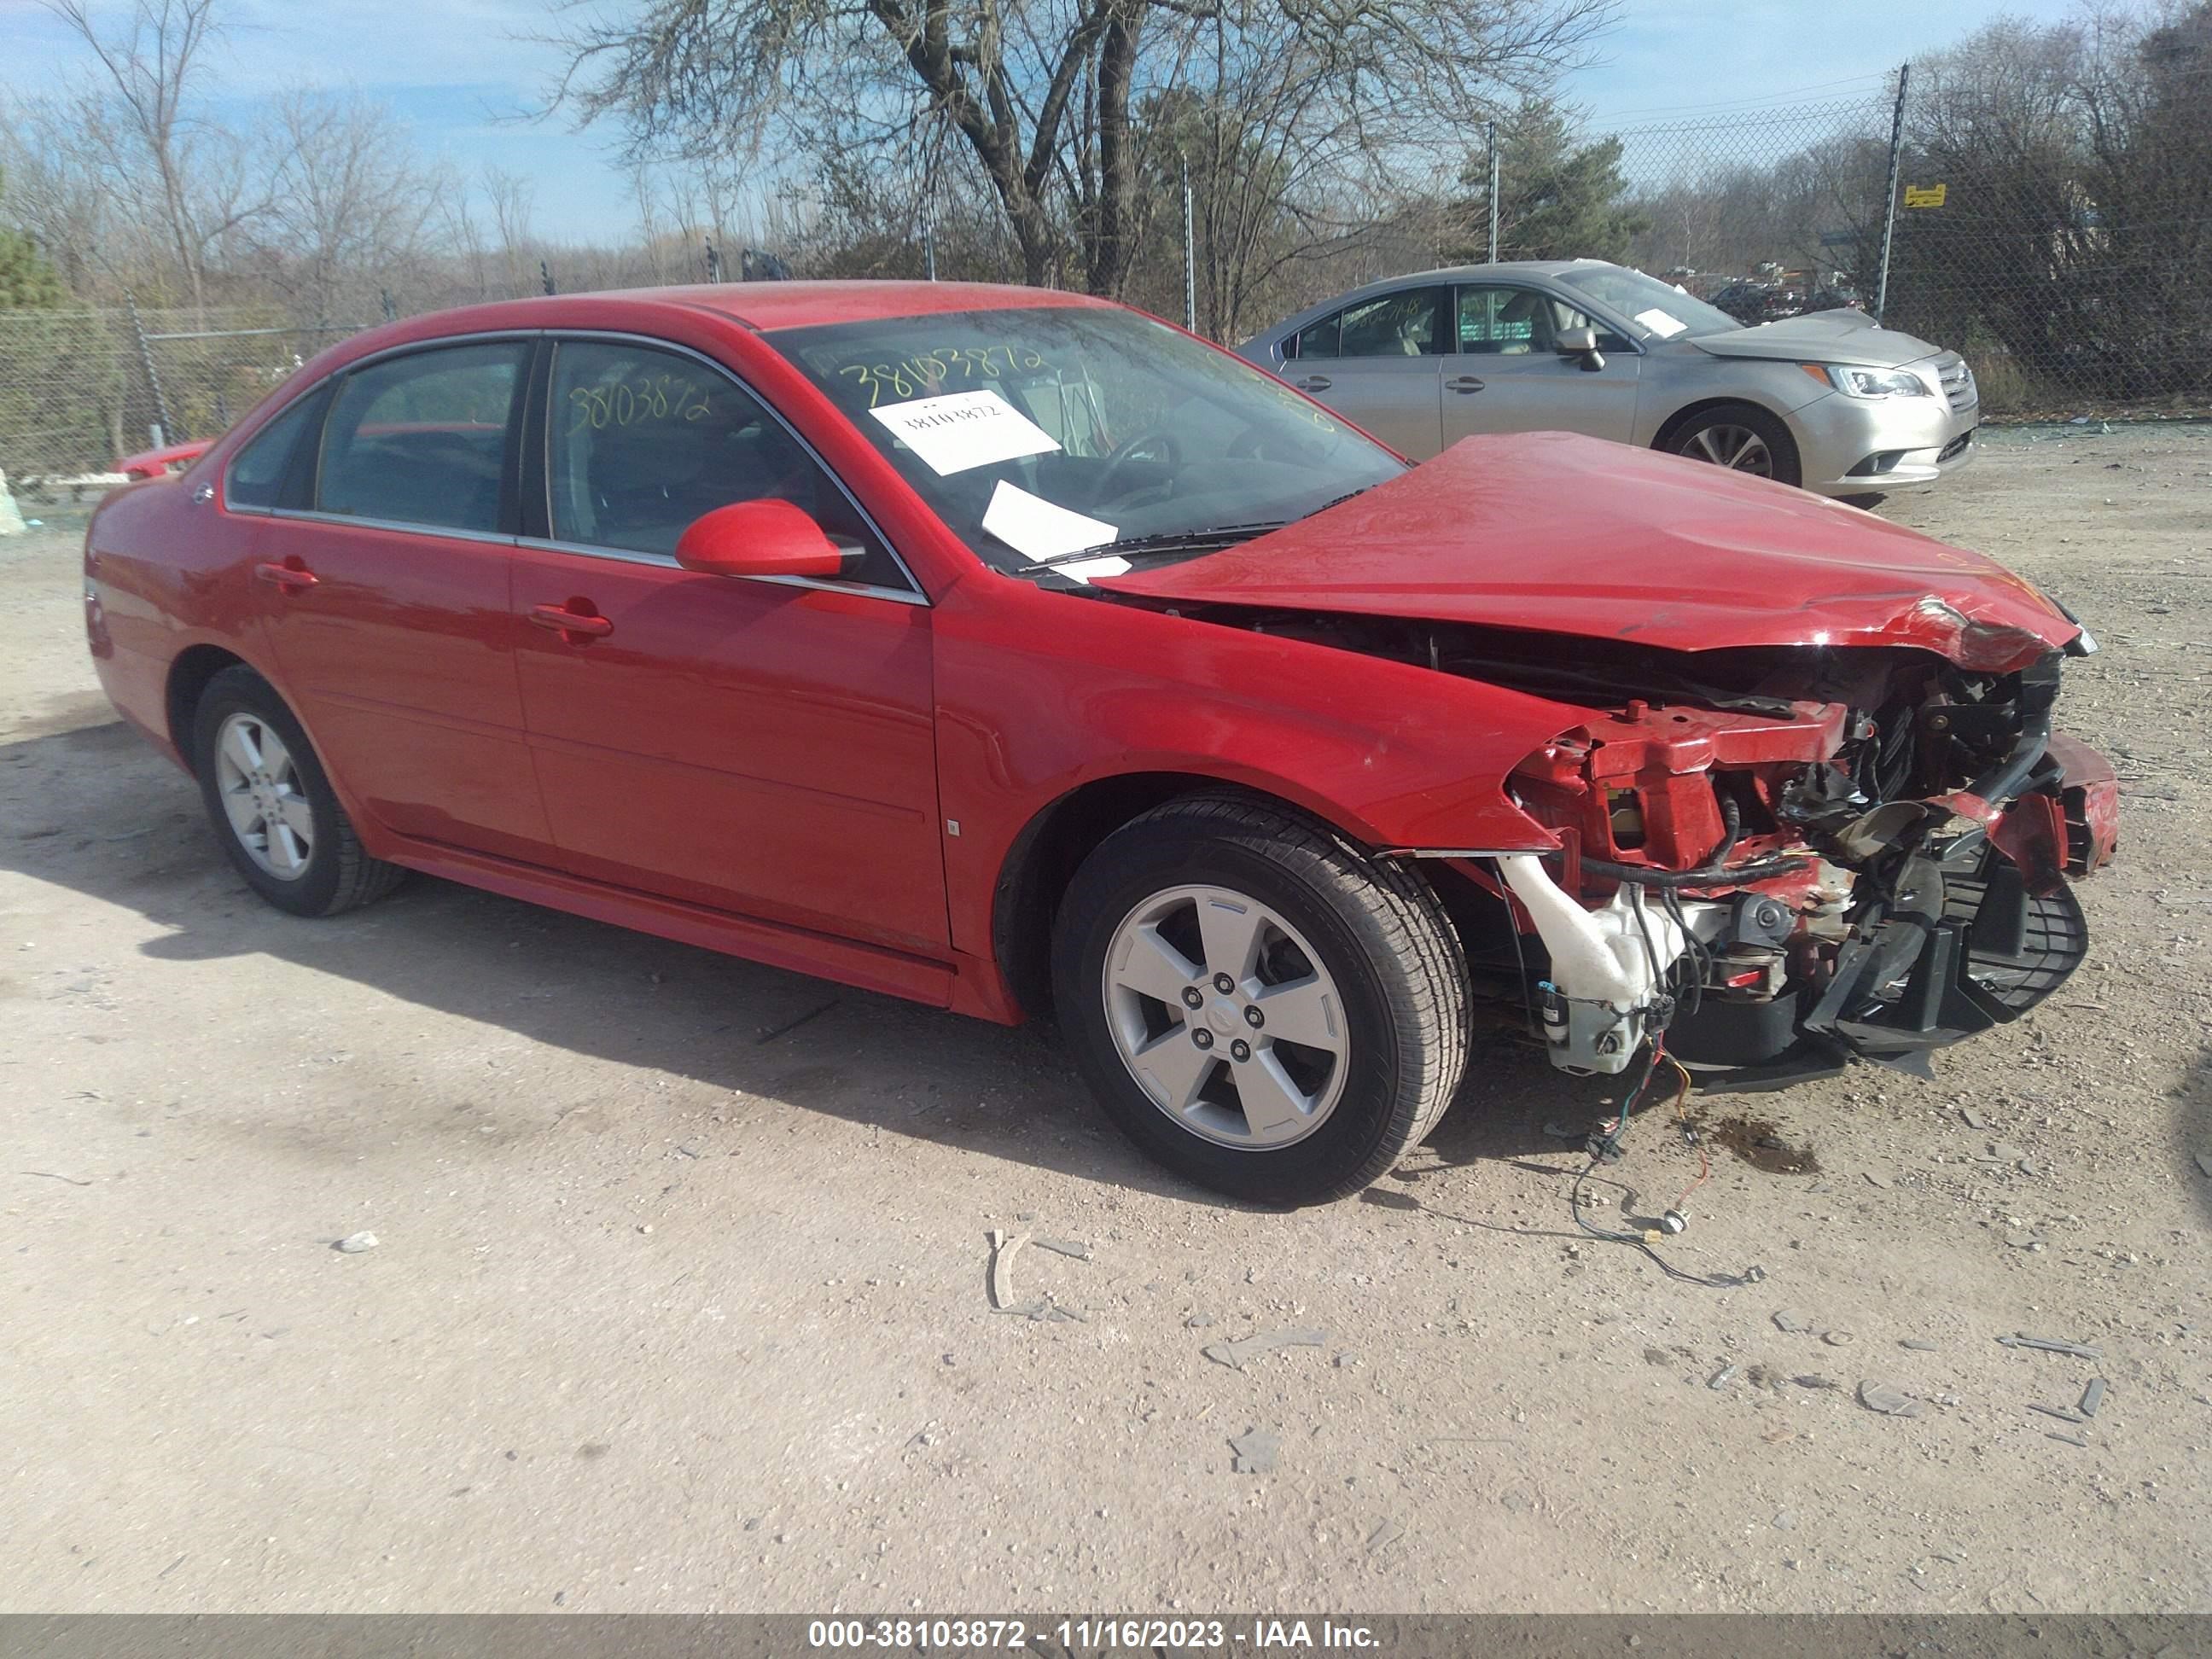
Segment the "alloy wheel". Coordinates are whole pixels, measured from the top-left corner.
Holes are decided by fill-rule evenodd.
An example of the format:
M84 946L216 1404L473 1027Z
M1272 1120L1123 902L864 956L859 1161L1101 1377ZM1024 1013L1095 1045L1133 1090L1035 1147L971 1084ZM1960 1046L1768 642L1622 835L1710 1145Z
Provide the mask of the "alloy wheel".
M1766 442L1759 434L1742 426L1715 423L1693 431L1682 453L1728 468L1765 478L1773 477L1773 459Z
M1243 894L1218 886L1182 886L1158 892L1133 908L1117 927L1105 954L1101 988L1111 1039L1131 1075L1158 1109L1195 1136L1239 1150L1269 1150L1300 1141L1325 1121L1344 1092L1350 1050L1343 1003L1335 983L1307 940L1279 912Z
M309 870L314 847L313 815L294 758L282 736L265 720L242 711L228 716L220 729L215 748L217 793L234 836L257 866L281 881L300 880Z

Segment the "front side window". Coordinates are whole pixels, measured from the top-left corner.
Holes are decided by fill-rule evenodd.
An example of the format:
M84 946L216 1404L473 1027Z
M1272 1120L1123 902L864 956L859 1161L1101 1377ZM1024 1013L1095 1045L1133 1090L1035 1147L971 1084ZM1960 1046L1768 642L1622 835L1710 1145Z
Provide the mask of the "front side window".
M312 415L321 404L319 393L310 392L267 423L239 453L230 465L225 483L224 503L231 510L266 511L277 507L301 436Z
M1442 320L1447 289L1425 288L1396 292L1347 307L1342 313L1339 355L1344 357L1417 356L1447 350Z
M513 413L531 347L526 341L436 348L380 362L349 374L338 387L324 433L315 505L325 513L410 526L495 533L501 527L502 488Z
M1253 365L1133 312L1109 307L1048 306L833 324L774 332L768 340L806 374L967 545L993 567L1016 574L1109 543L1249 533L1302 517L1402 471L1399 459Z
M810 514L833 540L861 546L866 556L848 578L865 585L910 589L911 584L844 494L804 447L756 397L726 374L694 357L623 342L576 340L556 345L546 418L550 526L556 541L672 557L683 531L703 514L733 502L766 499L787 500Z
M1626 351L1630 343L1577 307L1539 290L1508 286L1463 286L1457 293L1457 352L1471 356L1510 356L1554 353L1559 333L1576 328L1591 328L1601 351Z

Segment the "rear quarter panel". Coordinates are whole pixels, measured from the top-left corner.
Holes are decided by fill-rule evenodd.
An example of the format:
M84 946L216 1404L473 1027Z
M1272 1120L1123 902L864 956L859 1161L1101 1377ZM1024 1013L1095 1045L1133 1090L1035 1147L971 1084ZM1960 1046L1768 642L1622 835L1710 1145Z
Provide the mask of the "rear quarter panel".
M104 501L88 524L84 568L98 605L87 606L92 655L103 688L118 710L175 763L185 765L170 730L166 697L169 674L178 655L196 644L216 645L266 673L238 527L210 503L191 500L192 478L209 476L197 468L194 474L148 480L120 489Z

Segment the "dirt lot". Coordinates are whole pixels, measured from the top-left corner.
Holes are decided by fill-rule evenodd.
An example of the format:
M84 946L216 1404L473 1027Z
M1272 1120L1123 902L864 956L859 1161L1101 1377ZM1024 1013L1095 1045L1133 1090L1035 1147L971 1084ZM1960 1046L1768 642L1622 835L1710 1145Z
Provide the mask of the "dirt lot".
M0 543L0 1019L7 1156L1 1166L0 1607L16 1610L1352 1609L2205 1610L2212 1607L2212 1261L2205 678L2212 652L2212 427L2004 434L1952 488L1884 511L2006 559L2082 613L2107 648L2070 671L2064 721L2118 760L2129 791L2121 864L2086 885L2094 957L2027 1022L1941 1056L1932 1085L1882 1071L1704 1110L1771 1118L1747 1135L1809 1150L1818 1170L1772 1171L1723 1152L1670 1261L1765 1280L1724 1291L1672 1280L1632 1249L1577 1239L1565 1173L1580 1161L1545 1125L1587 1123L1605 1095L1501 1042L1432 1143L1364 1200L1285 1217L1233 1208L1156 1176L1100 1123L1044 1033L1001 1031L425 880L357 915L307 924L262 908L221 862L189 784L111 719L82 652L72 526ZM1085 1316L1044 1323L988 1310L988 1230L1085 1241L1088 1261L1026 1248L1015 1279ZM1697 1158L1656 1115L1638 1120L1618 1173L1648 1212L1693 1176ZM1230 1368L1202 1355L1207 1343L1307 1326L1327 1338ZM1231 1437L1279 1435L1273 1474L1234 1473ZM1870 1380L1917 1396L1918 1416L1881 1416L1854 1396ZM2102 1362L1999 1346L2017 1331L2095 1346ZM2109 1389L2091 1422L2041 1415L2102 1376Z

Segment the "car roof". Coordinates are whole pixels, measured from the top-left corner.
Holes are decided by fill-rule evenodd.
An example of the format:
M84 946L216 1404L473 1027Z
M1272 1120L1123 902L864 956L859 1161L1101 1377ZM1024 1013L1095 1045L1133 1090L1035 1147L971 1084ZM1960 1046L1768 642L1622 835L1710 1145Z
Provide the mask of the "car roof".
M605 296L663 301L715 312L760 331L967 311L1064 307L1110 307L1112 302L1080 294L1012 284L908 280L835 280L721 283L633 291Z
M1437 283L1536 277L1553 277L1594 266L1622 270L1607 261L1585 258L1511 261L1443 267L1391 276L1318 301L1254 337L1247 344L1274 340L1322 319L1342 307L1403 289Z
M1122 308L1114 302L1076 293L1006 284L850 280L847 281L764 281L582 292L489 301L405 318L355 334L331 347L314 361L318 374L382 351L466 334L544 329L650 329L653 320L708 314L761 333L835 323L860 322L961 312L1052 307Z

